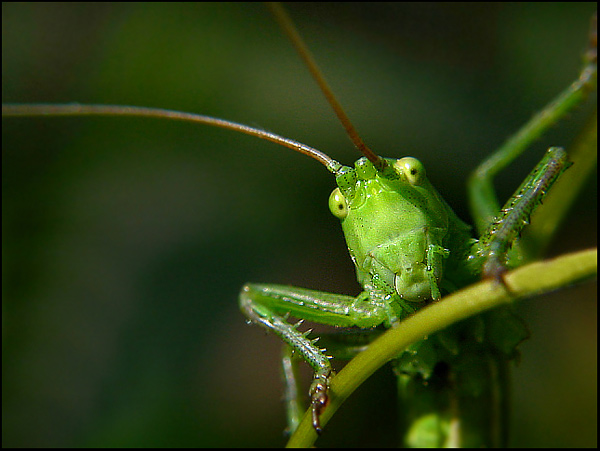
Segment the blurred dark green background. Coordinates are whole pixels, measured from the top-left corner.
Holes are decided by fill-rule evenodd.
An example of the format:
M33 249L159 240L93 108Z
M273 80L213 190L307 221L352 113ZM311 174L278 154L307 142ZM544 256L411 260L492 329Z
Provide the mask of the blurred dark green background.
M114 118L3 119L2 134L2 446L282 446L284 422L278 364L279 340L247 325L237 306L237 293L245 281L284 283L352 294L359 292L337 220L328 214L327 198L335 183L327 171L312 160L280 147L232 132L167 121ZM430 178L462 218L468 219L464 189L466 175L511 133L576 77L594 4L344 4L289 4L289 8L333 87L368 145L385 156L415 155L425 163ZM2 102L67 102L132 104L198 112L259 126L312 145L349 164L357 155L304 67L261 4L21 4L2 4ZM514 446L597 446L597 338L596 285L590 284L520 305L532 329L532 339L522 345L522 362L514 373ZM395 444L393 379L387 367L374 376L337 415L318 445L382 446ZM596 179L587 186L552 250L552 255L596 245ZM590 108L582 108L543 139L497 181L503 198L510 194L548 145L569 145Z

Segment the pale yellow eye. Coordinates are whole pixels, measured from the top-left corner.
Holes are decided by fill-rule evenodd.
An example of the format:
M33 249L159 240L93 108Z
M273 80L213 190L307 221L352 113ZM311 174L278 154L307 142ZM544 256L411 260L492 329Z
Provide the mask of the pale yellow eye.
M412 185L420 185L426 178L425 168L420 161L412 157L405 157L398 160L394 163L394 168L399 172L405 176L408 182Z
M348 213L348 208L347 203L345 198L342 194L339 188L334 189L329 198L329 207L332 214L340 219L344 219Z

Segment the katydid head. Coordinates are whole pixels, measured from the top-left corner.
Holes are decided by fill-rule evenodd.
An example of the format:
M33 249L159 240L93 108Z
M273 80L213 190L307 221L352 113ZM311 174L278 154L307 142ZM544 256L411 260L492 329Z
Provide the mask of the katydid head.
M381 158L367 147L334 95L314 59L288 15L279 5L270 5L272 12L303 60L355 146L363 155L352 168L341 165L334 170L329 164L328 169L335 173L338 187L330 197L329 204L332 213L340 219L350 254L356 266L358 280L372 299L378 299L389 304L399 305L407 301L421 301L440 298L439 284L443 270L442 256L448 255L441 244L448 231L448 208L427 180L423 166L414 157L395 160ZM392 297L400 300L396 303L389 303ZM411 307L404 306L403 311L410 311ZM390 312L390 322L396 316Z
M448 207L427 179L423 165L416 158L385 159L386 164L383 170L379 170L364 157L355 162L355 168L343 167L338 173L336 179L338 187L330 194L329 205L331 212L340 219L351 257L356 267L359 282L375 296L397 296L404 301L419 302L440 297L438 286L443 270L442 257L445 252L442 245L448 230L449 216Z

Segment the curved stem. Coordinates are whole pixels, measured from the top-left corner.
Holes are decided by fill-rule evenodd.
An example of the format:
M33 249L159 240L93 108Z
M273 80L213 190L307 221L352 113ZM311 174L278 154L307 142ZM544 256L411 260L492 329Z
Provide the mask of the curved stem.
M321 424L325 425L335 412L354 390L379 368L396 356L409 345L456 322L518 299L546 293L592 277L597 273L597 249L591 249L561 256L554 259L532 263L509 272L504 275L505 286L494 279L482 281L458 291L419 311L382 335L365 350L348 363L331 382L330 391L330 403L321 416ZM288 447L311 447L318 436L311 425L310 410L303 418L302 422L287 444Z

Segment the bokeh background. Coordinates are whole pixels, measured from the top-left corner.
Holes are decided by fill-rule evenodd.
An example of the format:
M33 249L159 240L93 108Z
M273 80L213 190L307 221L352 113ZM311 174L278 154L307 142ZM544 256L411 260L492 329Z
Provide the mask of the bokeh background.
M237 306L237 292L245 281L284 283L350 294L359 292L338 223L328 212L327 198L335 183L329 173L312 160L275 145L227 131L169 121L114 118L3 119L2 134L2 446L278 446L284 444L278 339L246 323ZM334 89L367 143L385 156L415 155L425 163L430 179L462 218L468 219L464 179L484 157L576 77L595 3L539 4L368 3L292 4L288 7ZM130 104L197 112L259 126L312 145L347 164L358 156L291 46L262 4L121 4L2 3L2 102L66 102ZM595 283L520 304L533 335L522 347L522 361L514 372L513 446L597 446L597 320ZM364 385L331 422L318 445L379 446L395 445L393 377L385 367ZM596 177L581 195L551 251L552 255L596 245ZM510 195L548 145L569 145L590 109L583 107L557 126L497 181L502 199Z

